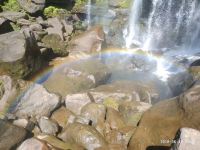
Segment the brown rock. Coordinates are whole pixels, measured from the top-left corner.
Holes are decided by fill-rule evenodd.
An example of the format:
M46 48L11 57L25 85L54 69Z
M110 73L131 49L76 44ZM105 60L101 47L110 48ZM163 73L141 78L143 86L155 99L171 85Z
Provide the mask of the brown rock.
M76 142L77 144L82 146L87 149L95 149L97 148L106 146L107 144L103 137L102 136L97 130L90 126L81 124L79 123L73 123L75 124L70 124L66 129L60 136L61 139L66 142L69 141Z
M63 128L65 128L68 123L70 122L70 118L74 117L75 118L74 114L63 106L62 107L55 111L53 113L51 117L51 119L56 121L59 125L60 126Z
M70 41L69 46L69 51L72 52L84 52L88 53L99 52L101 50L102 44L104 40L104 33L102 27L96 26L98 27L94 27L87 31L75 37ZM88 44L85 44L86 43Z
M123 118L119 112L114 109L109 107L108 109L107 107L106 122L107 123L109 124L111 129L117 129L115 130L125 127L125 123L123 119Z

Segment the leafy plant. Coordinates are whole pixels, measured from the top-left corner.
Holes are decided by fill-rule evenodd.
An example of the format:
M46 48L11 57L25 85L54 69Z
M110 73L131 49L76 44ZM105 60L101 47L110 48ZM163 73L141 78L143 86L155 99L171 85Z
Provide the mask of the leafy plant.
M5 2L4 1L2 8L4 11L17 11L17 12L22 10L18 2L16 1L18 0L9 0Z

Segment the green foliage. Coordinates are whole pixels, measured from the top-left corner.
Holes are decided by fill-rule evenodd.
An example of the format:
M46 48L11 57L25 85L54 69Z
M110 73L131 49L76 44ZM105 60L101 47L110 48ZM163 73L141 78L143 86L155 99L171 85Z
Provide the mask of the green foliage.
M88 0L78 0L74 1L76 2L74 7L73 8L74 13L75 12L79 12L82 11L83 7L85 7L86 4Z
M67 10L53 6L48 6L50 7L46 7L44 10L44 15L48 18L60 16L61 18L64 14L65 17L68 13Z
M121 8L129 8L131 4L132 1L130 0L124 0L120 5Z
M3 10L6 11L17 11L17 12L22 10L18 2L16 1L18 0L9 0L5 2L4 3L2 7Z

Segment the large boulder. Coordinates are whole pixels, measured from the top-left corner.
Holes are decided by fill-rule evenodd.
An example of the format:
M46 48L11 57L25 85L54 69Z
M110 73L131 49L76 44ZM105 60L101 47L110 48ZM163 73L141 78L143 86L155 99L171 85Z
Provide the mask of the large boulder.
M3 18L13 22L17 22L17 20L21 19L26 18L26 14L21 12L7 11L0 13L0 18Z
M12 148L16 148L17 145L25 139L27 133L25 129L15 126L2 120L0 120L0 149L3 150L8 150Z
M15 31L0 35L0 71L2 72L6 72L16 77L24 78L30 74L39 69L42 64L41 62L42 62L40 58L40 52L35 42L34 36L33 36L32 32L28 30L24 30L24 32L16 31Z
M200 85L196 85L190 89L183 94L178 97L176 97L172 99L163 101L158 103L152 107L146 112L144 114L136 131L131 140L129 148L132 149L142 150L147 148L149 146L170 146L178 130L179 129L183 127L188 127L200 130L200 123L199 119L200 115L199 107L200 107L199 103L200 97L199 92L200 94Z
M64 97L68 94L81 92L95 87L106 82L110 76L110 73L107 67L102 63L98 60L88 59L84 59L86 60L82 60L75 62L77 63L70 63L65 66L54 71L52 73L48 79L44 82L44 86L50 91L56 93L58 93ZM56 82L58 84L55 84L55 80Z
M28 118L30 117L38 119L43 116L50 116L51 112L56 108L58 107L60 103L60 99L57 95L49 93L47 91L44 87L38 84L35 84L27 90L19 99L16 105L13 106L11 112L13 113L20 118Z
M20 5L23 9L29 13L33 14L44 9L45 5L45 0L31 0L33 1L25 0L17 0Z
M91 53L100 52L102 48L104 40L104 33L102 27L96 26L98 27L94 27L87 31L86 31L83 33L72 38L73 39L69 42L69 46L68 50L71 52L80 52Z
M200 138L200 134L199 130L197 130L190 128L181 128L179 132L177 133L176 137L173 142L171 149L172 150L196 150L200 149L200 144L199 142Z

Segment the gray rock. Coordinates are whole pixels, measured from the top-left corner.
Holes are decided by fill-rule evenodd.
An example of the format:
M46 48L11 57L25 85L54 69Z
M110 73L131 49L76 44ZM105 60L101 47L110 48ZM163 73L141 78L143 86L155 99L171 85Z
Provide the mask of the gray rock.
M13 108L12 113L14 113L20 118L25 118L32 117L39 118L42 116L50 116L51 112L57 107L58 107L59 103L60 103L59 96L58 96L54 94L48 93L46 89L42 86L37 84L35 84L28 90L24 94L19 100L16 106Z
M13 124L19 127L25 128L26 129L30 131L34 128L34 123L26 119L16 119L18 120L15 120L14 119Z
M19 143L23 141L27 133L25 129L15 126L2 120L0 120L0 149L3 150L8 150L12 148L15 148Z
M57 123L54 122L46 117L42 117L40 118L38 124L39 122L39 126L42 132L49 135L54 135L55 136L58 131L58 127Z
M16 149L19 150L49 150L48 146L44 143L39 140L38 140L35 138L31 138L26 140Z
M26 14L25 13L10 11L6 11L1 13L0 14L0 18L4 18L9 20L13 22L17 22L17 20L22 19L26 17Z
M31 31L24 30L23 32L15 31L0 35L0 68L3 72L7 72L16 77L18 77L22 78L37 70L41 67L42 63L42 61L40 58L40 52L37 46L33 35ZM15 65L12 64L14 63Z
M66 96L65 101L66 108L75 114L78 115L81 113L81 109L87 104L91 102L91 101L88 95L86 94L88 93L81 93L79 94L71 94L70 96L70 94Z
M31 0L33 1L25 0L17 0L22 8L29 13L33 14L39 11L43 10L43 9L45 6L45 0Z
M51 76L45 81L44 86L50 91L55 93L59 93L61 95L65 98L67 94L77 93L79 92L83 92L87 90L95 87L101 84L103 84L109 79L110 75L110 73L107 67L102 63L98 60L86 59L80 61L80 63L71 63L58 70L53 71ZM65 63L68 61L64 59ZM55 86L55 82L56 80L57 84ZM69 57L65 59L70 59L70 57ZM74 59L73 56L72 59Z
M197 130L190 128L181 128L179 132L177 133L176 138L174 141L174 143L171 148L171 150L199 150L200 148L200 132Z
M179 73L170 77L168 81L168 84L171 89L171 92L172 90L174 96L178 96L179 95L183 92L185 92L188 88L192 87L191 86L194 82L194 80L191 74L187 72L181 72L183 73Z
M62 40L64 40L63 35L64 28L63 25L60 20L56 17L54 18L50 18L46 21L48 21L48 25L51 27L47 28L48 35L49 34L55 34L59 35Z

